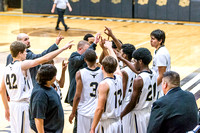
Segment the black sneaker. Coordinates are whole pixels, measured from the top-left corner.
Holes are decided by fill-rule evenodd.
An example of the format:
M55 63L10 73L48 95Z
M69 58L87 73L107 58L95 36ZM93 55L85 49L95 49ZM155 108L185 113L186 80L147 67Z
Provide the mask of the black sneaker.
M66 31L71 27L65 27L65 31Z
M56 27L55 30L62 30L58 27Z

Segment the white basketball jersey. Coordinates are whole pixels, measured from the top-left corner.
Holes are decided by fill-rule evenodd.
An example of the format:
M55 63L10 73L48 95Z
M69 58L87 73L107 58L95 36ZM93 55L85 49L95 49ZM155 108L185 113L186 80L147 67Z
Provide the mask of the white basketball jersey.
M81 97L78 107L78 113L84 116L87 116L92 118L94 117L94 113L97 105L96 97L97 99L97 89L98 85L103 79L103 75L102 70L98 67L94 70L92 70L88 68L84 68L80 70L81 78L83 86L82 90Z
M119 75L114 75L114 78L110 78L108 77L103 80L109 85L109 90L106 103L105 102L105 106L104 111L102 115L101 120L112 119L119 118L120 115L122 110L122 104L123 94L122 77Z
M138 103L136 105L134 109L135 110L141 110L147 108L151 108L152 103L155 101L156 97L157 82L157 78L155 73L152 69L151 72L145 71L141 72L138 76L140 76L142 78L143 82L143 88L142 88Z
M136 74L127 66L122 69L121 70L126 72L128 76L127 86L126 89L125 96L123 100L122 107L123 105L123 108L128 104L131 98L133 90L133 82L136 76Z
M14 63L10 63L7 67L6 65L4 76L4 80L6 87L8 93L10 97L10 101L21 102L19 101L24 101L29 102L31 94L33 88L32 81L30 74L29 69L25 72L27 72L27 76L24 76L24 75L21 69L21 61L15 61Z

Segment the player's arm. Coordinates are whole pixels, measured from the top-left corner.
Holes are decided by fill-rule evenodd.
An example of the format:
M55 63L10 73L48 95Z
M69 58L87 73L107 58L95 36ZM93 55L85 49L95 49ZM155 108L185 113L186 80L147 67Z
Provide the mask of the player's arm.
M63 88L64 87L65 79L65 73L67 66L68 63L65 63L63 59L62 64L62 70L60 80L58 82L60 87Z
M4 80L4 77L1 84L0 92L2 99L5 111L5 117L9 122L10 120L10 115L8 101L7 99L6 88Z
M119 41L114 35L115 34L113 34L111 29L105 26L105 28L104 33L111 37L116 45L118 50L120 51L122 46L122 45Z
M34 117L36 127L38 132L39 133L45 133L44 130L44 120L43 119L35 118Z
M166 71L166 66L158 66L158 69L159 75L157 79L157 86L161 84L160 83L162 82L163 75Z
M138 102L141 92L141 91L143 87L143 81L141 77L139 77L135 79L134 82L133 87L133 91L131 99L131 101L130 101L122 112L120 117L122 118L131 111L132 111Z
M128 74L124 71L122 71L122 75L123 87L123 99L124 99L127 87L128 78Z
M117 58L127 65L134 73L139 74L139 71L137 71L132 63L132 62L129 61L122 57L120 53L116 51Z
M46 62L53 59L54 58L59 54L65 50L72 47L73 44L70 43L73 41L71 41L68 43L63 47L47 54L46 55L41 57L34 60L26 60L22 62L21 66L22 70L26 70L30 68L34 67L38 65Z
M35 54L32 52L27 52L26 60L27 59L34 59L39 58L49 53L58 49L58 46L61 40L65 38L64 37L60 35L61 31L58 35L58 37L56 39L55 43L49 47L49 48L45 50L41 53L39 54Z
M99 59L99 62L102 63L102 59L103 60L105 56L109 55L107 49L104 47L105 41L106 40L101 38L103 37L100 37L100 41L99 44L103 51L102 52Z
M104 47L108 49L109 55L113 57L117 60L118 60L116 55L112 48L112 42L106 41L104 45ZM117 74L121 76L122 78L122 74L118 63L115 73L114 71L114 74Z
M72 123L72 121L75 116L78 105L80 101L82 90L83 84L82 83L81 74L79 70L76 74L76 91L73 101L73 105L72 112L69 117L69 122Z
M94 118L92 124L90 133L95 133L95 129L98 123L99 122L103 112L104 112L104 110L106 102L109 89L109 87L107 83L105 82L101 82L98 87L98 93L99 91L98 99L98 103L97 107L95 111Z
M68 1L67 6L70 12L72 11L72 8L69 2Z

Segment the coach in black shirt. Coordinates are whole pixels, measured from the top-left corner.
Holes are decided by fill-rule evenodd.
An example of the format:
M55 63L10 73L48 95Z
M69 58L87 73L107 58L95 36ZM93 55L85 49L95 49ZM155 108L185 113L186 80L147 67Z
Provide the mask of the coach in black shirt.
M63 109L61 103L60 98L57 93L51 85L55 80L57 71L55 67L56 66L54 66L50 64L46 64L41 66L41 67L38 71L36 79L37 79L38 83L35 87L32 92L30 103L30 124L32 129L36 132L40 132L44 131L46 133L61 133L63 132L64 122L64 116Z

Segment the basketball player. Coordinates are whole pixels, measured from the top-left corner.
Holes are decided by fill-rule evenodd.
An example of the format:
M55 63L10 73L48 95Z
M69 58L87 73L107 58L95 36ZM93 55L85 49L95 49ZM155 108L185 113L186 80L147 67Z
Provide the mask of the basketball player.
M72 123L72 121L75 116L77 108L78 108L78 110L77 115L78 113L77 120L77 132L80 133L89 133L94 115L94 112L96 108L97 89L98 85L103 79L103 74L101 69L99 68L101 67L97 67L96 61L97 57L95 51L91 49L87 49L85 53L85 57L84 59L87 64L88 67L84 68L80 70L76 73L76 83L77 83L75 96L73 102L73 106L71 115L69 117L69 122Z
M122 110L124 109L129 102L130 101L133 90L133 82L136 76L136 75L124 62L123 64L123 68L121 70L123 77L123 89L125 93L124 92L123 99L124 97L122 104ZM132 56L132 54L135 49L135 47L131 44L126 44L122 45L121 53L122 57L126 59L130 62L131 62ZM130 133L130 129L131 125L130 126L131 122L130 124L131 118L131 114L132 116L131 112L129 113L125 116L124 117L122 120L123 128L123 133Z
M13 62L6 66L0 90L5 110L5 116L7 120L10 120L11 130L12 133L19 133L24 132L28 133L30 128L29 115L29 102L31 94L33 87L31 78L29 70L29 68L33 67L48 61L52 59L65 50L72 47L71 41L63 47L42 57L38 58L34 60L25 60L26 58L26 45L23 43L18 41L14 41L10 46L10 50L13 58ZM10 97L10 108L9 108L7 100L6 91L6 89Z
M135 67L137 71L140 71L140 74L135 78L133 86L133 91L132 96L130 101L122 112L121 114L121 118L122 118L127 114L132 111L131 130L130 128L131 133L146 133L147 128L150 115L151 107L152 104L155 98L156 87L156 82L157 80L155 72L149 69L148 64L151 62L152 58L151 54L149 50L145 48L140 48L133 52L134 64Z
M109 133L121 133L121 126L120 117L122 101L123 97L122 80L122 74L119 68L117 58L112 48L112 43L107 41L106 42L104 46L108 49L108 51L111 56L107 56L103 59L102 64L102 68L101 66L104 76L104 80L100 82L99 86L98 87L98 104L95 113L90 133L94 133L98 123L100 121L99 125L98 132Z
M171 66L171 62L170 55L164 44L165 40L165 35L164 31L163 31L159 29L152 31L150 35L151 39L151 46L155 48L153 60L153 65L152 70L153 68L157 75L157 83L158 87L157 98L159 98L163 96L164 95L161 84L164 72L169 71L170 71Z

